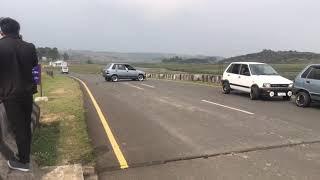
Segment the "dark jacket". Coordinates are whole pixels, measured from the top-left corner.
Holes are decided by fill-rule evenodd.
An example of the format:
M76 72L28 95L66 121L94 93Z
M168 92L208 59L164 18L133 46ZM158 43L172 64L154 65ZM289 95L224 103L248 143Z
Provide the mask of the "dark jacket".
M0 39L0 99L4 100L13 98L17 98L32 95L34 90L34 82L32 73L32 69L38 64L38 60L35 46L22 40L17 36L12 36L11 35Z

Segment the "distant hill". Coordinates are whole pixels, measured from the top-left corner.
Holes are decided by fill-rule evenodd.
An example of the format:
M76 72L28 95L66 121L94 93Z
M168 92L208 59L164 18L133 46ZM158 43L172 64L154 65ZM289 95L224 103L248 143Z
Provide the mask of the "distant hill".
M228 58L223 60L224 63L247 61L252 62L262 62L271 64L286 63L301 63L305 64L314 63L320 63L320 54L309 52L286 51L281 51L263 50L262 52L244 55Z
M70 61L75 61L83 63L90 61L90 62L103 64L111 62L118 62L139 63L158 63L162 61L164 59L173 57L177 56L181 57L185 59L195 58L199 59L203 59L207 56L195 55L174 54L172 53L131 53L109 52L95 51L79 50L67 50L61 52L66 52L70 57ZM221 60L221 57L216 57L220 60Z

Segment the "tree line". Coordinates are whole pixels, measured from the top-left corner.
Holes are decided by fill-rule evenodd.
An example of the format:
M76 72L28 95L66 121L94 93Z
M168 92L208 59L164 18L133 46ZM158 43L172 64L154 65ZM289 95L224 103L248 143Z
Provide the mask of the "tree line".
M186 64L209 64L216 63L218 59L215 57L196 58L188 58L184 59L184 58L177 56L173 56L175 57L167 58L163 59L162 62L163 63L169 63Z
M57 60L62 59L66 61L70 58L68 54L64 52L65 53L60 54L58 49L56 47L52 48L48 47L39 47L38 49L37 47L37 51L38 57L39 59L43 59L44 57L48 59L49 60Z

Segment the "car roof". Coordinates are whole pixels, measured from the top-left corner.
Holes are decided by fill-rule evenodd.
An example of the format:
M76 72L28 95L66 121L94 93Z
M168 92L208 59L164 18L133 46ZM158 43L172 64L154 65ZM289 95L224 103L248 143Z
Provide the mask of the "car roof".
M311 64L307 66L309 67L313 66L320 67L320 64Z
M266 63L256 62L232 62L232 64L264 64Z
M113 64L118 64L125 65L129 65L129 63L110 63Z

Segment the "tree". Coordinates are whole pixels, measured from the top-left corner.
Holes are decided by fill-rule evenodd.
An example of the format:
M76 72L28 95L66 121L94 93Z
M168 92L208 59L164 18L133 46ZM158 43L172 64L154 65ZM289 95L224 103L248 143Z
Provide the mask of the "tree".
M69 60L70 57L69 56L67 53L65 53L62 55L64 60L65 61Z
M54 60L56 60L60 58L60 55L57 48L54 48L50 51L52 56L50 57Z
M60 58L60 56L59 52L57 48L52 48L46 47L42 48L44 47L40 47L36 49L38 50L37 51L39 59L42 59L42 57L45 57L49 59L56 60Z
M91 58L89 56L88 59L86 62L88 64L93 64L93 62Z

